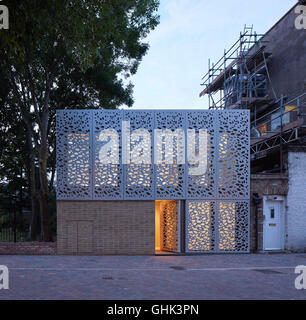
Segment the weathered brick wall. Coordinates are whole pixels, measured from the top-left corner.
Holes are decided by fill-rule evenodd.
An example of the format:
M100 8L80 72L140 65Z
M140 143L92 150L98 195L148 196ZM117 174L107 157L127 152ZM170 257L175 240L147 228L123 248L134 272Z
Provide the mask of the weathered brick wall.
M56 253L56 243L54 242L19 242L15 243L11 242L0 242L0 255L55 255Z
M251 184L250 188L251 190L250 213L251 226L250 230L251 246L251 251L255 251L255 244L256 240L255 229L256 231L255 224L255 206L252 200L253 193L257 193L262 200L263 196L273 195L286 196L288 191L288 178L286 175L276 174L252 174L251 177ZM258 206L258 251L263 251L263 201L261 200L260 204Z
M289 250L306 252L306 152L289 152L288 157L289 186L288 190L287 203L287 230L288 234L287 245Z
M57 201L57 246L58 254L85 255L150 255L155 253L155 201Z
M272 58L268 60L268 65L270 77L271 80L267 82L269 96L272 97L274 96L273 90L279 98L282 94L287 96L288 100L295 98L296 96L305 92L305 84L304 86L305 72L301 71L306 69L305 35L305 30L297 29L295 26L295 21L298 16L295 12L295 9L292 9L274 26L269 30L262 40L265 41L266 51L272 53Z

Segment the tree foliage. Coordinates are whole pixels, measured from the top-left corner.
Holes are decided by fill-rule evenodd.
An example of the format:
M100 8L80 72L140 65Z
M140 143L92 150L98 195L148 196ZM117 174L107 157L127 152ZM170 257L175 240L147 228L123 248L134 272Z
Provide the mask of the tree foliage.
M14 142L24 149L21 160L25 165L29 192L31 196L32 212L31 238L35 238L39 229L41 233L41 239L50 241L50 189L53 185L55 169L55 110L61 108L116 108L122 105L132 106L133 102L133 85L127 82L129 77L137 72L138 66L149 47L144 40L148 33L155 28L159 21L156 12L159 0L73 0L69 1L57 0L11 0L4 3L9 8L10 16L9 30L0 30L0 77L1 81L0 98L1 138L5 144L12 144L5 132L9 130L12 135L19 135ZM10 160L6 157L1 157L2 175ZM18 118L18 126L13 124ZM6 116L9 111L12 117Z

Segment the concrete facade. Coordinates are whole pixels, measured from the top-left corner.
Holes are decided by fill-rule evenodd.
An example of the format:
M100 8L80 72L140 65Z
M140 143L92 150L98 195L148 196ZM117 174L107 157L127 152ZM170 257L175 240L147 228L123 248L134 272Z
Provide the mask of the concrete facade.
M300 251L306 251L306 152L288 152L288 175L289 179L288 184L287 209L287 234L288 232L287 246L289 250Z
M57 254L78 255L151 255L155 253L155 205L154 201L57 201L57 228L58 232L57 241Z

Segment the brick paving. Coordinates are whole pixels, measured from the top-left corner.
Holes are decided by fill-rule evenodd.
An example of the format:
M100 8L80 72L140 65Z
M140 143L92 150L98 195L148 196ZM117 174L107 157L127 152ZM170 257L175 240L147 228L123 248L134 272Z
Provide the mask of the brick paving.
M0 265L5 265L9 268L10 276L10 290L0 290L0 299L163 299L288 299L299 299L306 300L306 290L297 290L294 286L295 275L294 268L298 265L306 265L306 254L252 254L234 255L173 256L20 256L8 256L0 255Z

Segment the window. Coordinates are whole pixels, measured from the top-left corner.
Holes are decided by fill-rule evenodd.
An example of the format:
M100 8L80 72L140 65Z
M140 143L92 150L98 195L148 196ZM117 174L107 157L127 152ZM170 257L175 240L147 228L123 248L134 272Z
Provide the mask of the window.
M278 130L276 129L280 128L281 124L281 118L280 114L281 115L280 111L279 111L275 112L275 113L271 115L271 131Z

